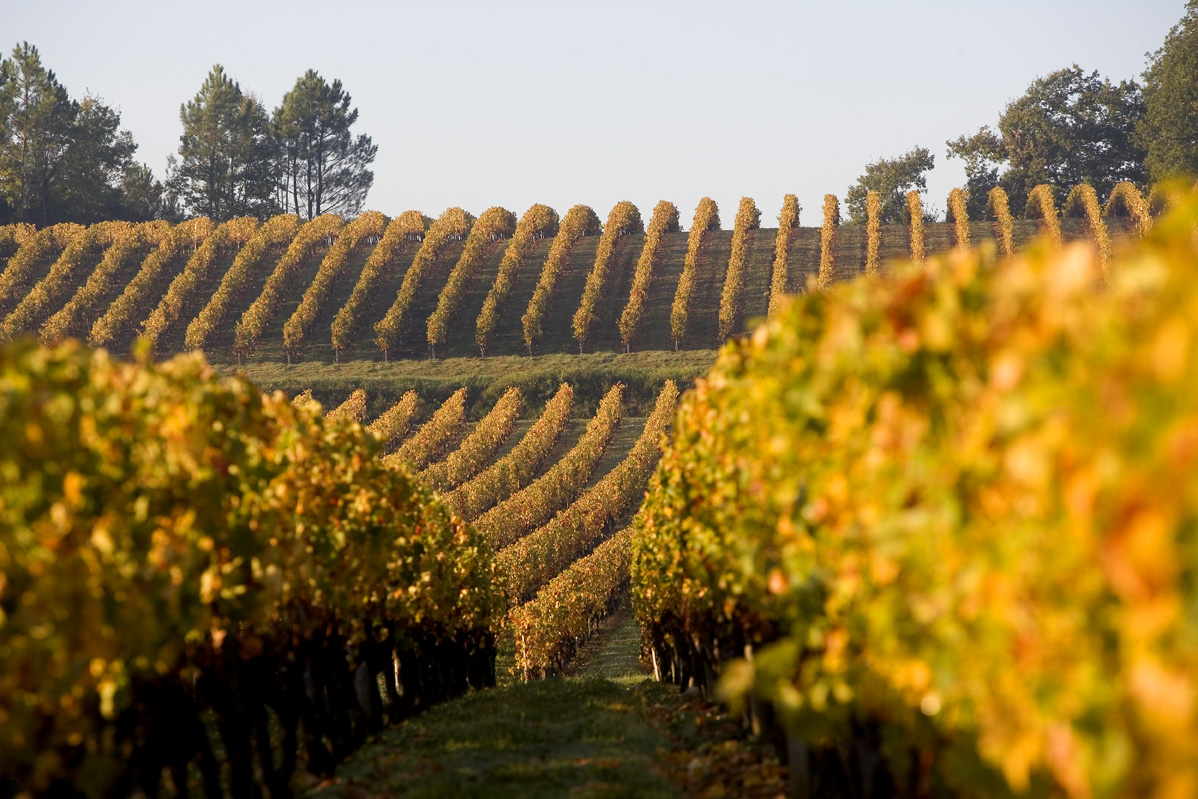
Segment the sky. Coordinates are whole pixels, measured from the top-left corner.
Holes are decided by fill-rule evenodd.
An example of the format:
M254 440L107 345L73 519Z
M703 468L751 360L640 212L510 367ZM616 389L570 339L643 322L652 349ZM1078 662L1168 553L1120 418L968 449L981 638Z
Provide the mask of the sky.
M355 133L368 133L378 146L374 184L364 207L393 216L412 208L433 216L454 205L476 214L495 204L520 214L535 202L550 205L563 215L573 204L588 204L603 218L620 199L635 202L645 218L662 198L676 204L686 228L701 196L714 198L729 229L741 196L753 197L768 227L778 216L785 193L798 195L803 225L818 225L824 194L844 195L870 162L927 146L936 157L924 203L943 212L949 190L965 183L962 161L947 159L945 141L996 123L1005 105L1022 95L1036 78L1075 64L1116 81L1141 77L1147 59L1185 12L1185 0L878 0L547 2L256 0L191 2L123 0L0 0L0 47L6 55L20 40L32 43L74 99L91 92L116 109L139 146L137 157L162 178L180 136L179 106L194 96L215 63L273 110L307 68L342 82L360 113Z

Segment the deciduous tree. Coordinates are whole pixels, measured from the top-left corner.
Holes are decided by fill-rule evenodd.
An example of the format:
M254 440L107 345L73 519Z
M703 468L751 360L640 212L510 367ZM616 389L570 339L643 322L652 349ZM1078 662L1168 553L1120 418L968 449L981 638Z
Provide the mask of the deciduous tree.
M905 221L906 203L906 193L911 190L926 191L926 173L934 168L934 156L927 148L916 147L905 154L893 159L880 159L873 163L867 164L865 173L857 179L857 183L849 188L846 195L846 203L852 224L864 224L867 220L867 199L869 191L877 191L881 201L880 223L901 223Z
M1136 130L1138 143L1146 150L1145 164L1153 180L1157 181L1172 177L1198 175L1198 0L1190 0L1184 16L1168 35L1163 46L1150 57L1150 62L1143 76L1145 115Z
M1034 81L1023 96L1008 104L999 119L996 131L986 125L974 134L947 142L949 156L965 160L970 216L979 218L985 214L988 194L995 185L1004 187L1013 207L1022 207L1031 188L1046 183L1061 199L1077 184L1089 183L1104 197L1118 181L1145 182L1144 153L1134 134L1138 122L1144 118L1145 106L1140 86L1132 80L1114 84L1096 72L1086 73L1076 64Z

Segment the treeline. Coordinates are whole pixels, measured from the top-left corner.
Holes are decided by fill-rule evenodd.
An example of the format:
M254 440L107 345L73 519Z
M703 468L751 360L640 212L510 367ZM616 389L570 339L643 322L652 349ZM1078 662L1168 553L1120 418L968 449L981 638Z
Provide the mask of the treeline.
M36 47L23 41L0 64L0 224L28 222L40 227L65 222L177 220L204 215L220 223L241 215L265 219L277 213L294 213L307 220L325 213L357 215L374 180L370 167L378 151L369 136L350 131L359 116L339 79L330 83L313 70L308 70L272 111L228 76L221 65L214 66L195 97L180 107L182 131L178 153L169 159L164 180L133 157L138 147L129 131L121 129L120 112L90 93L77 100L43 63Z

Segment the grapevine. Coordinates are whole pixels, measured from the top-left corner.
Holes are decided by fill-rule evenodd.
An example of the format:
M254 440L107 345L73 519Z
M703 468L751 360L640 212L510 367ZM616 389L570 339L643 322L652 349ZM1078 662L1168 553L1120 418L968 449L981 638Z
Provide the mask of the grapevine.
M63 223L44 228L23 240L15 254L8 261L6 268L0 275L0 314L7 314L14 308L27 288L27 284L33 277L37 267L64 250L75 240L84 234L86 229L80 225L72 223Z
M512 610L511 614L515 645L516 666L522 671L524 679L543 678L559 672L593 631L597 621L610 613L629 582L631 527L627 527L599 545L592 553L580 559L538 591L534 599Z
M1044 231L1052 243L1058 247L1062 246L1063 242L1058 213L1054 201L1051 188L1045 184L1038 184L1029 193L1025 213L1025 217L1030 219L1039 218L1044 221Z
M167 233L160 244L147 256L138 272L106 310L93 324L88 336L88 344L93 347L113 347L126 343L134 333L137 323L145 317L166 289L171 276L170 271L188 250L197 251L217 227L205 216L178 224Z
M29 223L17 223L0 226L0 258L7 266L7 261L17 252L22 244L37 233L35 226Z
M257 230L258 222L255 218L247 216L231 220L220 225L198 248L180 273L172 282L159 304L142 324L143 330L140 338L152 346L156 344L164 333L179 321L187 306L193 302L219 259L227 250L245 244Z
M404 244L421 240L427 228L426 217L416 211L406 211L388 225L382 239L369 256L347 302L338 312L331 325L332 342L338 361L341 353L353 345L360 322L359 318L363 305L373 293L381 280L393 270L399 252Z
M543 327L549 311L558 279L568 265L571 252L582 237L601 233L602 226L597 216L589 206L577 205L569 210L560 225L542 269L541 274L528 307L522 318L523 337L528 353L532 354L534 346L543 335Z
M1067 216L1075 214L1079 210L1085 214L1098 246L1098 263L1101 283L1105 286L1109 283L1109 269L1112 252L1111 243L1107 227L1102 217L1102 209L1094 189L1088 184L1081 184L1073 188L1064 203L1064 211Z
M968 249L970 245L970 233L967 209L968 192L960 188L953 188L950 192L948 199L948 212L949 220L953 222L956 246L963 249Z
M711 198L705 197L698 202L688 238L687 250L682 271L671 308L670 324L675 350L678 350L685 336L691 298L697 277L702 249L708 238L707 231L720 229L720 221L717 204Z
M834 278L835 267L834 256L834 246L836 229L840 222L839 205L836 195L828 194L824 197L823 216L820 239L820 255L819 270L817 278L817 288L822 291L830 287Z
M384 452L391 450L405 437L409 430L411 422L419 407L419 399L417 393L413 390L408 390L397 403L382 414L366 427L367 431L376 436L382 443Z
M1198 294L1191 229L1198 206L1192 204L1115 260L1109 289L1096 293L1097 251L1041 248L1001 261L986 251L960 252L884 281L850 281L800 299L750 340L725 348L715 369L687 395L632 537L633 602L653 661L666 678L713 688L755 709L770 707L800 752L805 746L857 751L876 764L874 786L939 785L946 795L1185 796L1198 781L1198 714L1177 707L1198 689L1194 573L1198 470L1179 449L1198 410L1194 307Z
M446 507L468 521L473 520L484 512L510 496L531 480L549 456L568 424L573 401L573 388L564 382L546 405L541 415L511 452L500 459L480 474L459 486L443 498Z
M460 388L445 401L425 424L393 453L385 457L384 462L393 469L403 466L415 473L447 453L460 438L465 426L465 408L466 388Z
M6 600L0 666L0 772L6 785L34 795L156 795L166 768L180 787L194 777L207 797L286 795L299 757L308 771L323 775L381 724L494 681L493 628L501 611L489 549L409 476L384 469L373 457L379 444L354 426L328 422L238 380L218 380L198 356L159 365L114 363L105 353L72 346L43 351L23 343L6 349L0 365L0 469L11 477L0 535L4 543ZM377 685L383 689L355 693L355 685Z
M46 346L56 346L69 337L82 337L94 322L102 299L113 291L119 274L134 265L139 257L145 259L148 246L158 246L170 232L170 225L163 221L153 221L130 226L116 236L114 243L105 252L100 262L68 302L39 327L39 339Z
M906 197L910 228L910 252L912 264L921 269L925 261L925 241L923 211L922 202L918 191L912 190L907 193Z
M644 310L644 305L651 283L654 261L658 258L663 234L679 231L679 211L673 204L663 200L655 206L647 231L641 254L636 265L628 302L623 310L618 323L625 352L630 352L632 343L640 326Z
M424 283L428 273L441 251L450 241L465 235L473 224L473 218L457 206L446 210L428 229L420 247L404 277L395 299L383 319L375 324L376 343L383 352L384 360L388 359L390 350L398 345L407 319L407 313L418 291Z
M276 317L284 302L286 293L303 263L322 242L338 233L342 228L343 220L335 214L324 214L307 222L301 227L266 281L259 295L242 315L236 326L234 348L239 360L250 357L256 349L267 325Z
M204 350L217 326L221 324L233 303L241 297L254 272L265 259L270 250L285 245L295 238L299 229L299 217L293 214L275 215L261 226L240 250L213 295L197 316L189 323L185 335L185 345L188 349Z
M0 341L7 341L20 334L37 329L65 298L73 284L79 282L80 273L88 267L96 265L105 251L120 237L128 234L129 224L121 222L101 222L90 226L67 245L51 266L49 271L20 301L15 308L0 324Z
M573 318L573 332L581 353L590 338L593 326L597 320L595 309L607 281L608 266L613 255L616 241L624 235L643 232L643 224L639 211L635 205L627 201L621 201L615 205L610 213L598 246L594 264L586 282L580 304Z
M416 476L422 483L439 492L445 492L455 488L476 475L491 463L498 451L513 431L522 409L522 399L518 388L512 387L503 394L492 409L463 441L460 447L444 460L427 467Z
M1009 207L1008 195L1001 186L996 186L988 193L988 206L996 221L1000 255L1009 256L1014 254L1014 241L1013 222Z
M577 500L543 526L508 546L495 543L497 569L503 576L508 605L516 605L530 599L535 591L601 542L614 522L636 506L644 498L646 485L661 454L661 439L668 429L676 408L678 392L673 381L667 381L641 434L625 459ZM488 531L478 527L485 537Z
M1115 185L1112 190L1105 209L1106 215L1117 215L1126 214L1130 216L1136 224L1138 233L1141 237L1147 235L1152 229L1152 217L1149 205L1138 188L1132 183L1124 181Z
M382 235L387 222L386 218L376 210L359 215L341 230L336 240L322 261L312 282L304 293L300 303L283 327L284 340L289 364L293 356L300 354L310 341L313 326L325 301L344 271L353 252L364 241Z
M731 253L726 272L719 309L717 338L722 342L732 334L742 311L744 283L750 243L749 232L758 228L760 224L760 213L751 197L742 197L735 217Z
M483 358L491 342L498 320L511 288L512 281L538 238L556 235L559 230L559 218L556 212L548 206L537 204L530 207L521 218L501 261L495 281L488 293L476 322L476 342Z
M492 207L483 212L472 226L459 259L451 271L446 284L441 291L436 309L427 321L427 339L434 358L437 345L446 343L449 331L449 321L457 312L462 301L469 282L475 279L477 273L481 268L490 243L511 236L516 226L515 216L508 210L498 207Z
M366 417L366 395L364 389L355 389L347 399L335 408L327 413L326 417L329 421L346 420L359 423Z
M607 392L581 438L571 450L539 478L476 518L473 523L475 529L497 550L514 542L546 522L555 512L569 504L583 488L615 434L623 412L623 384L616 384Z
M867 238L867 249L865 274L870 275L876 274L879 266L879 256L881 241L880 218L882 210L880 196L878 192L870 190L867 194L866 204L867 218L866 228Z

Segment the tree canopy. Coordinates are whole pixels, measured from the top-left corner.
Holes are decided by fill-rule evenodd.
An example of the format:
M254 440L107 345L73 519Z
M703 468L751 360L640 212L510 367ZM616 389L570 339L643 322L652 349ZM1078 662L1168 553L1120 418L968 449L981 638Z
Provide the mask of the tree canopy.
M926 173L934 168L934 156L927 148L915 147L907 153L894 159L883 159L867 164L865 174L859 177L856 184L849 188L846 195L846 203L852 224L864 224L867 218L866 203L869 190L879 192L882 207L880 223L899 223L904 221L907 212L906 193L911 190L926 191Z
M1144 116L1145 108L1140 86L1132 80L1114 84L1096 72L1086 73L1076 64L1034 81L1023 96L1008 104L998 120L997 131L985 126L971 136L961 136L947 143L949 156L965 159L970 216L984 216L989 189L1001 184L1015 207L1022 207L1032 187L1044 183L1061 198L1078 183L1090 183L1102 197L1120 180L1142 184L1146 178L1143 149L1135 134L1137 124Z
M161 188L147 167L134 161L136 146L129 131L120 130L120 114L92 95L73 101L53 71L44 66L37 48L24 41L13 48L10 58L0 61L0 222L21 221L44 225L65 221L88 223L106 219L137 221L153 218L158 211Z
M1198 177L1198 0L1189 0L1185 14L1179 23L1172 28L1161 48L1151 55L1148 67L1143 75L1144 83L1143 91L1145 114L1137 129L1137 139L1146 152L1146 166L1154 181L1183 176Z

